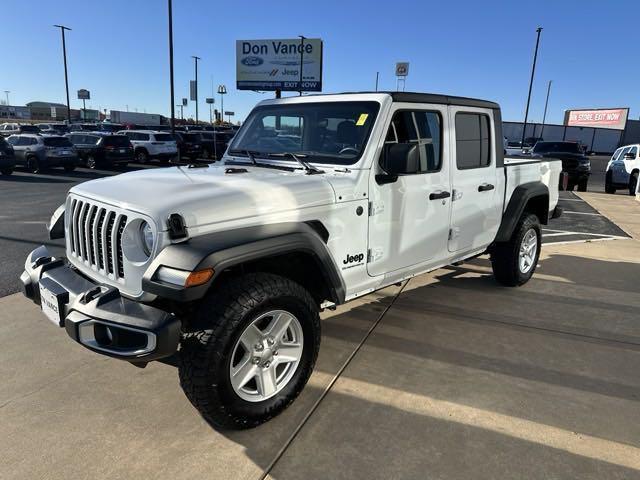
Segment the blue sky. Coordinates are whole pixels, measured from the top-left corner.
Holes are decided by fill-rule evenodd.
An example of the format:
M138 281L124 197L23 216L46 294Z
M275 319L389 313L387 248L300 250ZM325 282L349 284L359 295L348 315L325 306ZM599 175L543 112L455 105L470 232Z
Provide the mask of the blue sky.
M553 81L547 121L562 123L564 109L583 107L631 107L630 118L640 117L640 27L640 1L467 1L437 2L397 0L393 2L353 0L310 2L288 1L273 2L193 0L174 0L174 43L176 99L188 96L188 83L193 77L192 55L203 57L199 67L200 91L200 118L209 114L203 98L211 93L211 81L226 84L225 110L234 110L241 120L258 100L272 95L235 90L235 39L318 37L324 39L324 93L374 89L376 71L380 72L380 89L395 89L394 62L407 59L411 64L406 90L479 97L500 102L505 120L523 119L537 25L543 28L530 114L531 121L541 121L548 79ZM9 90L12 105L37 100L65 102L60 33L50 25L63 23L74 29L67 36L72 108L82 106L75 93L80 87L91 90L93 108L126 109L169 114L167 15L166 0L111 0L102 2L67 0L2 0L3 50L0 74L0 91ZM191 102L184 116L193 115L195 110Z

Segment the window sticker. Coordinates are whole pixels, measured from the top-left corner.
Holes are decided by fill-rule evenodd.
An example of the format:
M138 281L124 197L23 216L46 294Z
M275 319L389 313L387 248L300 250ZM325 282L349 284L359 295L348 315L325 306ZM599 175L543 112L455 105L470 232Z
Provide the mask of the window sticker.
M368 114L366 113L361 113L356 123L356 126L363 126L365 123L368 117Z

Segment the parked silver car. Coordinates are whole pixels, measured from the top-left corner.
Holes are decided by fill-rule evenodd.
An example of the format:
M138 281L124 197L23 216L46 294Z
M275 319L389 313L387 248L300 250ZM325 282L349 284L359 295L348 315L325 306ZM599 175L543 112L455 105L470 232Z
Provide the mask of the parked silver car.
M68 138L61 136L30 134L11 135L6 141L14 148L17 165L24 165L26 168L34 173L38 173L47 168L54 167L63 167L65 171L73 171L78 163L78 156L75 148Z

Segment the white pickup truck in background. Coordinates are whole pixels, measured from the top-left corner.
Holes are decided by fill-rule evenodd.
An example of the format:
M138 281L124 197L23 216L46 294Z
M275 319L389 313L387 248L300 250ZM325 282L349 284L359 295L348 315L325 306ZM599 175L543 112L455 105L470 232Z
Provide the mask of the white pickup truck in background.
M489 101L430 94L395 92L305 96L263 101L250 114L219 164L137 171L73 186L65 204L56 211L49 226L51 238L66 238L66 259L55 259L43 245L29 255L22 278L26 295L42 306L44 314L76 341L93 351L144 366L148 361L179 354L180 382L188 398L210 424L223 428L248 428L266 421L285 409L304 387L314 366L320 343L319 311L429 271L489 252L497 281L510 287L524 284L534 274L541 246L541 225L561 212L557 207L561 162L548 158L505 158L499 105Z

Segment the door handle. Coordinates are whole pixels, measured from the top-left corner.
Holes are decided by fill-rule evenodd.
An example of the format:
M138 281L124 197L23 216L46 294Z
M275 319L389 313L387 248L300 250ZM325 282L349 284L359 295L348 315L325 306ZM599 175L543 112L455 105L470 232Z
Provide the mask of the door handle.
M446 191L441 191L443 192L435 192L430 194L429 196L429 200L433 200L449 198L451 195L451 193Z
M493 190L495 188L494 185L486 183L479 185L478 187L478 191L480 192Z

